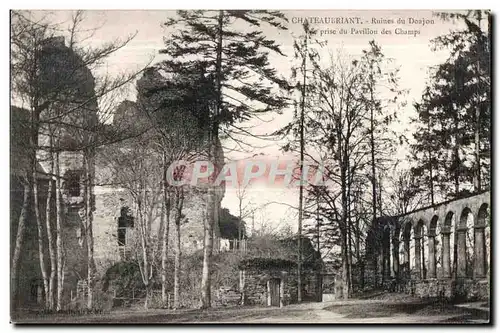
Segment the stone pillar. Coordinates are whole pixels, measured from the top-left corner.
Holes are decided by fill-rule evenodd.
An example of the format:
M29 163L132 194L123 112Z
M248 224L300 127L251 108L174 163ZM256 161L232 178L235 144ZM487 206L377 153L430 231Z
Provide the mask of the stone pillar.
M409 239L405 239L404 242L404 274L406 278L409 278L410 276L410 241Z
M425 279L427 278L427 274L426 259L427 258L425 244L425 236L422 236L420 243L421 249L421 264L420 269L421 275L420 273L421 279Z
M428 251L429 261L428 274L428 278L436 278L436 263L435 242L435 236L433 235L428 235Z
M480 278L485 277L486 273L486 261L485 254L486 256L485 245L485 226L475 226L474 229L474 278Z
M442 231L442 263L443 277L446 278L451 278L451 272L450 251L450 232L448 231Z
M271 289L270 280L268 280L267 283L267 306L271 306Z
M280 292L279 306L280 308L284 306L285 291L284 293L285 286L284 277L282 276L281 280L280 278L280 283L279 288Z
M244 270L240 270L240 287L241 301L241 305L245 305L245 300L246 282L246 271Z
M459 277L466 277L467 267L467 260L466 237L466 229L457 229L457 272L456 276Z
M415 249L414 247L415 257L415 269L419 278L421 278L422 271L421 262L422 264L421 257L421 238L420 236L416 236L414 239L415 243Z
M384 267L383 250L381 249L377 256L377 286L383 286L384 280Z
M391 277L393 277L398 278L399 276L399 242L397 238L392 238L392 243L391 241L392 246L391 251L392 258L392 262Z
M390 239L386 242L384 239L383 252L383 273L384 281L387 281L390 277Z

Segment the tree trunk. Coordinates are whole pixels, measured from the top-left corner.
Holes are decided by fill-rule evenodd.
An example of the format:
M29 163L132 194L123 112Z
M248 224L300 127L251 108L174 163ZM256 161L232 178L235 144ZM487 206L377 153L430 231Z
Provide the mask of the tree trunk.
M176 210L175 224L176 236L176 247L174 263L174 292L173 309L179 309L180 293L180 275L181 253L181 232L180 228L181 212L178 210Z
M142 198L137 200L138 221L139 219L138 228L140 233L140 237L142 256L142 263L139 263L139 266L142 279L146 291L145 308L146 310L148 307L149 289L150 275L149 273L151 269L149 261L149 252L148 231L147 224L145 220L145 215L143 211ZM145 192L144 190L140 192Z
M371 159L370 164L371 162L372 182L372 205L373 219L377 218L377 202L376 179L376 175L375 154L375 143L374 132L375 128L374 123L374 115L373 104L374 100L372 83L373 85L373 75L371 72L370 77L370 141Z
M350 291L349 284L348 260L347 249L347 239L345 229L342 232L342 251L341 249L342 255L342 277L341 275L342 281L342 298L344 299L348 299Z
M353 289L352 272L352 256L353 258L352 251L352 238L351 240L352 235L350 223L351 223L350 218L349 219L347 226L348 247L348 269L349 281L350 289Z
M93 185L93 158L91 151L87 151L85 158L85 176L87 187L85 192L86 194L85 202L86 208L86 228L87 258L87 291L88 295L87 302L87 308L92 309L94 304L93 303L95 276L94 246L93 241Z
M342 147L342 134L339 129L337 133L338 147L338 152L340 168L341 188L341 196L342 210L340 228L341 232L342 272L342 282L343 286L342 295L344 299L348 299L350 295L349 280L348 254L347 227L348 220L347 216L348 212L347 173L347 161L348 157L347 148L348 146L346 142L344 147ZM340 130L341 128L340 123L340 119L337 119L337 125Z
M204 233L204 254L202 276L201 287L202 291L201 300L201 308L207 308L211 307L211 279L210 279L212 259L214 235L215 215L215 189L212 175L207 193L208 197ZM220 9L218 20L216 55L216 66L215 70L216 78L216 108L214 114L211 118L211 127L209 135L208 155L208 160L216 163L216 143L218 139L219 115L222 108L222 59L223 35L224 11Z
M163 194L164 220L165 225L163 229L162 242L162 247L161 254L162 258L161 261L162 273L161 277L162 281L162 301L164 305L168 303L167 284L167 257L169 236L170 214L170 199L168 193L168 186L166 180L166 174L167 170L165 154L164 156Z
M241 193L238 193L239 207L239 213L238 232L238 245L240 252L242 252L242 248L241 244L242 240L242 232L241 228L242 220L242 202L243 198L241 197ZM241 189L242 188L238 189L240 191Z
M33 192L34 214L35 219L37 227L37 233L38 237L37 241L38 245L39 263L41 271L45 295L45 304L46 308L49 308L49 300L47 296L49 293L49 285L47 269L45 260L44 247L44 233L41 219L40 214L39 202L38 197L38 181L36 178L36 168L35 168L32 176Z
M475 108L475 153L474 192L481 192L481 169L480 146L480 106L481 100L480 91L479 85L481 81L481 67L478 54L476 62L478 86L476 102L477 104ZM477 18L478 20L478 27L481 28L482 15L480 11Z
M55 252L54 244L52 226L52 198L53 184L54 182L51 178L48 185L46 207L46 228L50 261L50 270L49 287L49 291L47 295L49 307L50 310L53 310L54 306L54 292L56 283L57 267L56 250ZM52 175L54 172L54 165L53 156L54 155L50 154L50 174Z
M18 221L16 240L12 259L11 270L11 306L14 311L17 306L18 275L21 252L23 246L25 233L26 223L28 212L30 200L30 188L29 184L25 182L23 185L23 202L20 213Z
M431 204L433 207L434 203L434 185L432 159L432 147L428 147L428 151L429 175L429 182L430 190ZM430 133L431 127L430 120L430 116L427 122L427 133L431 134Z
M201 306L202 309L211 307L211 278L210 280L213 246L214 215L213 211L214 207L214 199L213 188L208 189L207 215L205 219L204 244L204 253L202 274L201 289L202 289Z
M63 287L64 279L63 256L62 223L62 212L63 212L61 196L61 182L59 158L59 151L56 154L56 173L55 171L56 177L56 244L57 266L57 287L56 310L58 311L62 310L62 303Z
M481 169L480 146L480 109L479 102L478 100L478 104L476 107L476 111L475 115L476 119L475 134L475 168L474 191L477 193L481 191Z
M460 189L460 182L459 184L460 176L460 162L461 164L459 153L460 142L459 127L459 116L460 110L456 109L453 113L454 129L454 145L453 149L454 167L455 167L453 171L455 199L459 197ZM456 77L458 87L454 88L460 91L457 91L457 94L463 90L463 78L459 76L460 77Z
M298 227L298 247L297 270L297 282L298 286L297 291L298 302L302 302L302 234L303 212L303 184L302 184L304 156L304 122L305 108L307 75L306 77L307 61L308 54L303 57L302 62L303 78L301 96L300 125L300 158L299 173L300 177L299 190ZM304 42L304 49L307 54L308 52L308 42L309 32L306 31Z
M145 284L145 288L146 294L145 296L144 309L146 309L146 311L149 307L149 296L150 292L149 288L149 284ZM147 275L147 272L146 273Z

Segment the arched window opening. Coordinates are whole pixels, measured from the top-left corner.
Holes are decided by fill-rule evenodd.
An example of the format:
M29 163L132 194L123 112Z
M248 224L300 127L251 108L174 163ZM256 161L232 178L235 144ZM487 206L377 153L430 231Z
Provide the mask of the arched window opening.
M474 220L473 215L470 209L466 207L463 210L460 216L459 224L457 230L457 277L473 277L474 257Z
M81 178L82 172L79 170L70 170L65 173L64 180L64 189L68 196L72 197L76 197L81 196Z
M414 228L412 228L410 229L409 238L409 242L410 248L409 255L410 271L413 271L415 268L415 239Z
M455 224L455 214L452 212L448 212L446 216L443 229L441 232L442 236L441 239L443 243L442 249L443 275L444 277L448 277L454 274L456 270L456 248L455 243L456 245L455 237L456 239Z
M383 273L385 277L387 277L391 275L391 262L392 264L391 255L392 251L391 253L392 248L391 243L391 230L389 225L384 226L383 241Z
M130 208L127 206L123 206L120 211L120 215L118 219L118 245L123 247L127 245L127 230L134 227L134 217L132 216L132 212Z
M428 246L427 231L426 226L423 220L419 220L415 232L416 236L415 243L417 253L415 253L416 259L416 264L419 264L416 268L420 273L421 278L425 279L427 274L428 258Z
M413 242L413 235L411 223L409 220L405 225L403 231L402 235L403 255L403 259L402 263L404 268L405 276L411 277L412 262L414 257L414 253L412 253L414 250L412 246Z
M479 277L489 276L490 258L490 215L489 208L488 204L484 203L481 206L478 212L478 216L476 221L475 236L475 242L478 242L475 245L475 256L477 261L475 269L476 269L476 276Z
M432 259L434 259L434 277L441 278L443 277L442 270L442 249L441 228L438 222L438 217L436 214L431 220L429 227L428 240L429 251L428 249L429 256L429 272L432 268L430 267L432 264ZM435 256L432 258L431 256ZM433 247L433 249L430 248Z

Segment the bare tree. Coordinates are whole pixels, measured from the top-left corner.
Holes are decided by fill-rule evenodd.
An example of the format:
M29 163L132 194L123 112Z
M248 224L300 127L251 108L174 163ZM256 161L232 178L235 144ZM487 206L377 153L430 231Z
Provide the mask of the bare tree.
M366 163L366 138L363 134L367 111L363 104L362 95L363 72L355 62L350 62L340 56L336 61L332 58L331 65L326 68L316 65L314 88L313 110L310 122L311 129L316 135L309 140L316 150L316 156L309 155L313 158L321 157L325 167L324 176L329 180L330 185L324 187L321 193L332 212L340 230L342 266L343 298L347 298L350 294L350 278L349 265L350 261L349 244L349 225L350 207L349 203L351 192L350 180L355 172L359 172Z
M44 18L37 20L29 12L13 11L11 40L12 100L28 110L30 116L29 145L31 170L29 174L31 191L38 188L36 173L37 163L55 163L54 174L48 175L55 179L56 185L56 251L50 250L52 242L48 241L51 266L50 278L42 272L52 282L56 271L58 282L56 309L60 310L64 275L62 228L61 174L58 162L63 151L81 152L84 156L85 196L85 211L83 220L88 252L88 308L93 306L93 294L95 267L93 256L93 240L92 231L93 211L91 204L93 189L93 155L96 147L108 143L113 140L120 140L120 136L98 135L94 134L102 130L112 108L106 102L110 95L115 95L141 71L120 75L114 78L107 75L94 77L94 74L108 56L128 44L133 35L122 41L116 40L100 47L84 48L78 44L86 38L81 38L82 33L90 31L81 28L84 16L82 11L76 12L71 21L69 31L63 30L61 23L51 24ZM49 299L46 303L50 308L54 303L50 299L55 290L49 290L45 293ZM60 140L62 135L74 137L70 145L66 140ZM52 215L48 204L45 216ZM37 214L37 225L41 225L39 219L41 214ZM45 236L43 232L39 236L42 243ZM47 290L55 284L49 281ZM44 232L53 232L47 226ZM53 267L55 254L57 268ZM64 42L65 36L69 46Z
M159 228L163 231L162 238L162 253L161 258L162 274L162 300L165 305L167 301L166 287L167 283L167 255L170 214L173 208L176 237L176 247L174 265L174 308L179 307L180 266L181 262L180 225L182 218L185 186L177 186L172 182L177 182L182 180L184 169L180 166L171 171L176 175L167 175L169 167L179 161L191 163L205 154L207 143L205 118L208 114L209 97L212 84L204 75L204 71L188 75L184 74L164 76L159 68L152 68L145 71L144 75L138 82L138 106L141 113L146 116L152 129L151 142L157 147L163 158L162 165L163 174L162 189L165 210L164 225Z

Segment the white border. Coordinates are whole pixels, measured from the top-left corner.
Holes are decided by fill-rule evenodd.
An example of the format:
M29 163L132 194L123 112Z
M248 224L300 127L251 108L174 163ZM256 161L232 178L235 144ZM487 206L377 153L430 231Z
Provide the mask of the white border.
M309 0L305 2L277 2L271 3L267 0L237 1L215 1L208 2L188 0L180 2L158 1L145 1L115 2L98 0L74 1L61 1L47 0L42 2L20 0L18 1L2 2L2 10L0 15L2 31L0 35L2 48L0 53L3 72L0 80L2 87L1 102L3 107L0 113L0 196L0 201L2 216L0 227L0 234L3 238L1 242L1 252L2 267L4 272L0 277L1 292L0 297L1 332L13 331L14 327L10 324L9 287L9 278L7 273L10 269L9 238L9 147L9 34L9 9L116 9L180 9L171 5L182 5L182 9L207 8L205 9L222 8L244 9L251 8L282 9L360 9L459 9L475 7L492 9L496 14L499 1L474 1L456 0L452 2L422 0L417 2L391 1L355 1ZM496 64L498 53L497 42L499 21L495 19L495 56L494 63ZM302 327L274 327L275 331L303 330L308 328ZM191 326L184 328L190 330L199 329L212 331L219 330L219 327L195 327ZM350 327L350 329L386 330L388 326L379 328L362 326ZM441 330L440 326L422 328L429 332L437 332ZM494 126L498 129L500 125L500 115L494 115L495 122ZM499 144L494 136L495 157L499 152ZM228 327L224 329L249 330L253 327ZM495 182L492 187L496 188L499 177L499 170L495 170ZM94 326L80 327L80 329L102 330ZM496 255L491 256L493 260L498 257L498 246L494 246ZM105 330L116 331L124 327L110 327ZM52 330L54 327L37 327L36 329ZM498 83L496 83L494 97L498 96ZM140 331L142 327L132 327L131 331ZM495 285L495 296L498 295L499 286ZM266 327L258 327L259 331L271 329ZM498 227L494 227L495 235L497 240ZM500 207L496 199L494 207ZM495 270L498 275L498 268L495 261ZM408 328L403 326L396 329L401 330ZM331 328L322 327L326 330ZM32 329L36 327L23 328ZM115 6L120 3L120 7ZM166 329L176 329L171 327Z

